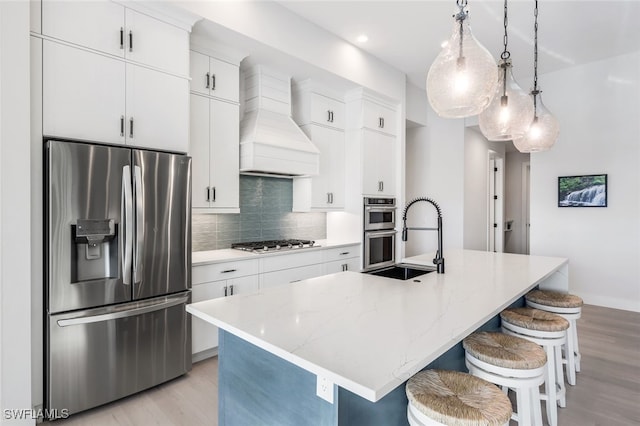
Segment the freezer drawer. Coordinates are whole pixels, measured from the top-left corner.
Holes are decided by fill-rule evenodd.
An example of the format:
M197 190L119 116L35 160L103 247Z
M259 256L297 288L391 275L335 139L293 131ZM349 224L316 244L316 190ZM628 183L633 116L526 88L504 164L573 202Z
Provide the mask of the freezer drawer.
M47 392L47 409L68 409L70 415L129 395L182 375L191 369L191 319L185 310L185 305L191 301L191 291L179 294L108 307L48 316Z

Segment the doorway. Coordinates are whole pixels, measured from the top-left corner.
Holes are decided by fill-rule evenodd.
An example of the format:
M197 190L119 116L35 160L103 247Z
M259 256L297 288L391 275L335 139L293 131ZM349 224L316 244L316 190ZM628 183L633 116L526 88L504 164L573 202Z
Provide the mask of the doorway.
M530 255L530 168L531 170L530 162L524 162L522 165L522 221L523 227L522 232L523 250L523 254Z
M504 160L503 156L492 150L488 150L488 181L488 196L487 247L487 251L494 252L504 252Z

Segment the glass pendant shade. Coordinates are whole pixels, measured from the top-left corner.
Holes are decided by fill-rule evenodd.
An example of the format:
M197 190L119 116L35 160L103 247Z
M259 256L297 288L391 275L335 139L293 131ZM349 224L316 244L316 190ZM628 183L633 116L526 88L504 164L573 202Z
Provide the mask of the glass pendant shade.
M490 104L479 116L479 125L482 133L489 141L507 141L522 138L532 122L534 113L533 103L528 93L524 92L514 79L511 70L511 64L509 60L501 60L498 66L499 72L496 92ZM506 92L504 89L506 84Z
M427 96L432 107L439 116L446 118L462 118L477 115L489 105L497 84L497 71L495 61L489 52L473 37L468 22L468 17L463 20L455 22L452 35L429 69L426 84ZM462 23L462 32L460 27Z
M513 140L515 147L521 152L526 153L546 151L553 147L559 135L559 125L558 121L549 111L544 105L541 98L540 93L536 93L536 114L526 134L521 138Z

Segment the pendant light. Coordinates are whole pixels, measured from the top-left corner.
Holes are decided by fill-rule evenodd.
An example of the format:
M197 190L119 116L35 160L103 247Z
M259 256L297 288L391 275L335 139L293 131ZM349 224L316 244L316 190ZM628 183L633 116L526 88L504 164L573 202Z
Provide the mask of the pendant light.
M508 23L507 0L504 1L504 35L503 40L504 48L498 66L498 86L492 101L489 105L479 116L479 125L482 133L490 141L507 141L522 138L528 129L533 119L533 107L529 95L521 89L513 77L511 70L512 66L508 49L508 35L507 31Z
M525 153L545 151L550 149L555 143L559 134L559 124L557 120L542 103L541 94L542 91L538 89L537 78L538 54L538 1L535 0L534 19L535 19L534 30L534 85L530 95L533 100L534 117L529 129L525 136L513 141L516 148L521 152Z
M452 35L436 58L429 70L426 83L427 96L432 107L439 116L447 118L462 118L477 115L489 105L497 84L497 74L496 65L490 53L473 37L468 22L467 0L456 0L459 11L454 16L455 20Z

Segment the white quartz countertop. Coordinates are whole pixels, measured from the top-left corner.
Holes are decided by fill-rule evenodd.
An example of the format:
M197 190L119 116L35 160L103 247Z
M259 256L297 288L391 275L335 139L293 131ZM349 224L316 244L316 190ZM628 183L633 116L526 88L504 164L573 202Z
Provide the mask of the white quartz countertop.
M408 379L476 329L568 262L565 258L517 255L464 250L445 251L446 274L431 273L417 278L421 282L402 281L354 272L341 272L255 292L195 303L187 306L188 312L294 364L328 380L374 403ZM434 254L406 258L406 262L430 264Z
M305 252L313 250L320 250L360 244L356 241L319 240L317 240L315 247L300 249L275 251L267 253L260 254L233 249L224 249L205 251L192 252L192 266L198 266L207 264L250 259L257 259L270 256L275 256L296 253Z

